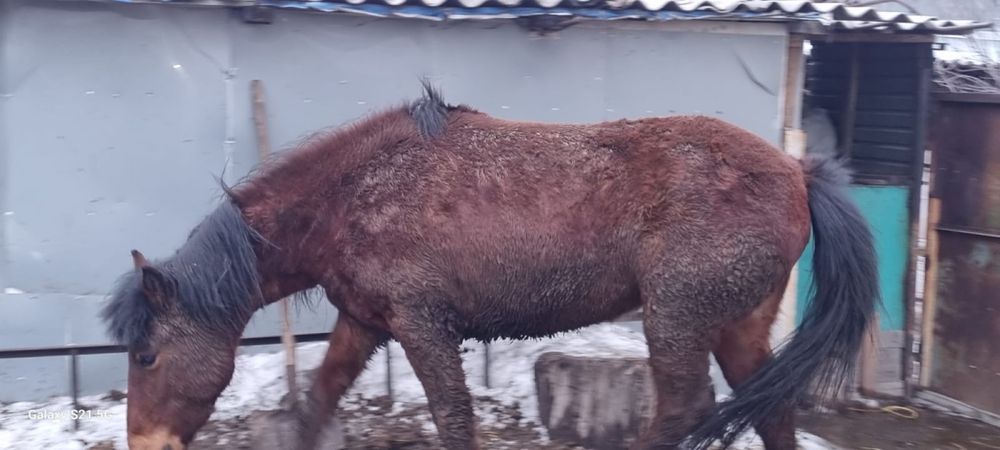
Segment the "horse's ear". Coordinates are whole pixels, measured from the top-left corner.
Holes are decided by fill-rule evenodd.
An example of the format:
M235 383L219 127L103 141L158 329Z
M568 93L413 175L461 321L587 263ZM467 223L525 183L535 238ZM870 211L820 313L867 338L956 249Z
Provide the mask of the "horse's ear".
M157 304L169 297L169 286L165 277L160 271L151 266L142 253L137 250L132 250L132 256L135 267L140 273L142 288L147 298L157 306L165 306Z
M131 250L131 255L136 269L139 270L146 267L149 267L149 264L147 260L141 252L136 249Z

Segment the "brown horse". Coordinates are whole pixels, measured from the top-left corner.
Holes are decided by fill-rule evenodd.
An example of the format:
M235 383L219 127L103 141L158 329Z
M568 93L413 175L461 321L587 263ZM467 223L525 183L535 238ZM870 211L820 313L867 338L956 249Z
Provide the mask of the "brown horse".
M182 450L212 413L214 402L231 378L238 338L254 311L283 297L319 286L340 312L326 354L302 412L300 448L310 448L342 397L377 348L398 339L425 390L444 447L450 450L479 450L471 398L461 366L461 340L543 337L604 321L641 306L657 395L655 416L634 449L672 449L687 444L700 449L754 426L769 450L795 448L793 409L816 386L835 387L850 370L878 299L875 256L867 224L845 194L846 172L830 160L795 160L745 130L709 117L648 118L587 125L559 125L503 121L462 106L447 106L429 86L422 99L315 138L263 165L254 176L227 192L227 199L193 231L185 245L163 262L151 263L134 250L135 270L124 277L103 313L113 337L130 346L128 433L131 449ZM812 231L816 244L813 300L799 331L773 359L768 335L791 271ZM708 373L713 351L735 393L732 399L716 407Z

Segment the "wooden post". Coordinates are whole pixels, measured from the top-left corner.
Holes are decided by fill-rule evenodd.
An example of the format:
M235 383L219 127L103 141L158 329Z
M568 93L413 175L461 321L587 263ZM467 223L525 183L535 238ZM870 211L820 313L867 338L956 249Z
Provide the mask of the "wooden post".
M918 102L913 147L916 153L913 168L909 200L911 233L910 252L907 271L907 299L906 306L903 361L903 385L905 398L912 398L919 383L919 376L922 359L918 349L922 343L922 326L925 289L923 283L926 279L927 222L928 204L930 189L930 164L932 160L928 131L930 116L930 88L933 76L933 51L928 48L919 52L919 73Z
M851 43L850 68L850 72L848 81L847 92L841 113L841 126L839 139L840 145L844 152L843 156L850 157L853 150L853 143L855 128L857 108L857 103L860 79L860 43Z
M806 145L806 137L801 124L802 97L805 83L804 76L804 36L792 34L788 38L788 45L786 50L783 88L781 94L782 98L783 132L781 146L786 153L796 158L803 158ZM799 267L797 262L791 270L781 303L778 318L772 328L771 343L773 347L782 342L792 334L796 326L797 303L803 299L797 299L797 288L799 276Z
M934 328L936 317L937 297L936 292L938 276L939 246L939 234L936 229L939 223L941 214L940 198L931 197L929 201L927 247L925 267L925 279L922 328L923 328L921 347L921 371L919 377L919 386L924 387L929 385L932 372L933 348L935 339ZM934 192L933 182L933 171L931 177L931 192Z
M289 406L293 406L299 401L295 365L295 339L290 322L289 303L287 297L280 300L282 320L282 332L281 339L284 347L286 358L286 375L291 402ZM269 158L271 151L269 140L263 84L260 80L251 80L251 90L253 109L253 118L256 134L261 165Z

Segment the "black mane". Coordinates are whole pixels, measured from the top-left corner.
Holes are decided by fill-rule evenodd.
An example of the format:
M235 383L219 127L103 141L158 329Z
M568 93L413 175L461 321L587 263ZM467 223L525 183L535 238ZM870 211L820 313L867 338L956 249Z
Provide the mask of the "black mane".
M259 278L254 247L260 236L248 226L239 209L228 199L194 229L186 243L171 257L164 261L151 264L173 285L179 308L183 313L202 325L216 329L241 333L246 320L260 304ZM155 319L157 313L142 291L139 271L132 271L121 278L102 314L110 335L118 344L140 347L148 341L151 322Z
M429 138L436 136L444 130L447 120L448 113L457 108L445 103L439 91L431 85L427 79L421 81L424 91L422 98L411 103L408 107L409 114L414 120L423 136Z

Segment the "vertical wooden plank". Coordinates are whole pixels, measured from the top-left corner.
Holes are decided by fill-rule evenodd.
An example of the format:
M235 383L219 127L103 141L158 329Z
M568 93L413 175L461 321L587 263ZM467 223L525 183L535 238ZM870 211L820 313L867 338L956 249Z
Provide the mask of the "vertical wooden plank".
M926 191L924 187L924 172L928 151L927 146L928 138L927 133L930 105L930 91L933 75L933 56L930 43L923 46L916 46L916 65L918 73L917 102L916 122L914 126L913 163L909 204L910 216L910 229L909 264L907 268L904 346L902 371L904 395L909 398L914 394L914 362L921 358L913 352L915 342L922 342L918 320L923 319L923 289L918 289L917 283L923 281L917 272L924 269L926 244L921 238L927 230L920 228L927 226L922 220L923 199ZM917 314L916 307L920 302L921 313Z
M868 327L865 338L862 343L860 355L860 363L858 367L858 390L862 393L869 395L877 394L877 375L879 344L877 338L879 334L880 320L880 314L876 313L873 320Z
M786 69L784 79L784 116L783 125L785 129L801 129L802 101L804 86L805 59L804 54L804 36L792 34L788 38Z
M851 43L851 49L850 72L848 80L847 94L844 100L844 105L841 111L841 117L842 117L839 142L845 157L849 157L852 153L857 104L858 91L860 80L860 43Z
M282 332L281 339L284 346L286 362L286 376L292 406L299 400L295 367L295 339L290 321L289 300L283 297L280 301L282 320ZM261 165L270 157L271 151L267 123L266 108L263 85L260 80L251 80L251 90L254 122Z
M804 36L792 34L788 37L783 88L783 126L782 147L785 152L797 158L804 157L806 137L804 132L801 128L801 116L804 85L805 60L804 51ZM792 268L782 299L778 317L772 331L772 346L784 341L795 330L797 303L797 288L799 276L799 268L797 263Z
M926 267L923 309L921 357L921 369L919 384L924 387L929 386L933 359L934 331L937 297L936 293L938 273L937 269L939 258L939 233L935 230L939 223L941 211L940 199L932 197L929 201L928 216L928 232ZM933 189L933 171L932 173L932 191Z
M257 141L257 145L261 163L267 160L271 153L268 128L267 124L266 109L263 86L261 80L252 80L251 83L253 114L253 119Z

